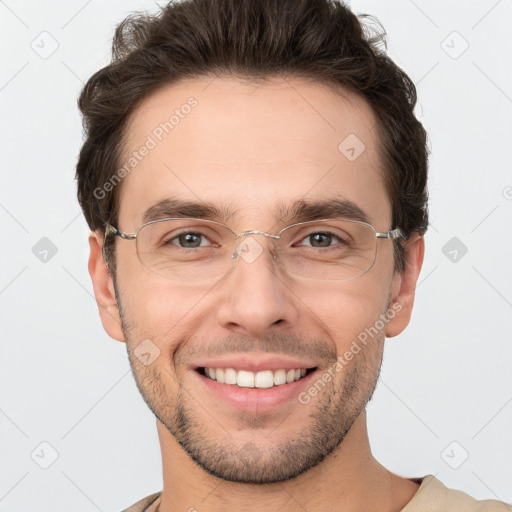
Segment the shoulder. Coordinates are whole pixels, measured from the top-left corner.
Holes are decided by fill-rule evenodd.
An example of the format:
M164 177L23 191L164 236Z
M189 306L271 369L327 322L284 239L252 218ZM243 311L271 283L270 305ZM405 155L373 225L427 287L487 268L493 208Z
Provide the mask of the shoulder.
M145 512L147 508L151 505L155 503L160 496L162 492L157 492L142 499L137 502L129 507L123 510L122 512ZM153 509L150 509L148 512Z
M401 512L442 512L448 510L456 510L462 512L512 512L512 506L504 502L496 500L487 500L479 501L462 491L447 488L444 484L432 475L427 475L421 481L420 487L412 499Z

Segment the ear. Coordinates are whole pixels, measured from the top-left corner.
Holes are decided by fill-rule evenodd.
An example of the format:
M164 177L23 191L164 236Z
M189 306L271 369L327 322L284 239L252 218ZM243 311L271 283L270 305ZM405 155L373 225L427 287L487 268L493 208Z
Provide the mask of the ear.
M424 237L415 233L406 243L404 247L405 251L406 265L405 270L401 273L396 272L393 278L391 299L390 306L396 313L394 317L390 319L386 326L385 337L394 337L401 333L409 323L411 317L414 302L416 285L422 266L424 254Z
M115 294L112 277L105 263L103 256L103 248L104 236L99 232L91 232L89 239L90 253L88 265L89 272L92 280L94 292L102 324L105 330L110 337L123 343L125 340Z

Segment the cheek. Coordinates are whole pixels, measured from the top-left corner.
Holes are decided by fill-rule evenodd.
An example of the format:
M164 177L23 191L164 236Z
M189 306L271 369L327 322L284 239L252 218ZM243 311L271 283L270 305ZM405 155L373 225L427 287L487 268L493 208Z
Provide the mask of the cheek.
M123 312L130 331L130 337L134 342L139 339L150 339L159 345L165 352L173 351L173 347L192 333L191 321L195 323L197 329L198 312L201 308L201 299L205 293L204 289L200 290L190 287L178 287L170 281L166 281L140 269L124 275L122 290L120 290Z
M338 353L342 353L349 348L354 340L365 338L365 333L369 339L379 337L376 331L384 331L380 315L385 312L387 301L387 293L382 281L370 280L363 276L352 283L346 282L336 286L330 285L329 289L325 288L314 291L310 290L302 295L301 299L307 305L307 313L312 322L319 328L323 330L325 336L334 342Z

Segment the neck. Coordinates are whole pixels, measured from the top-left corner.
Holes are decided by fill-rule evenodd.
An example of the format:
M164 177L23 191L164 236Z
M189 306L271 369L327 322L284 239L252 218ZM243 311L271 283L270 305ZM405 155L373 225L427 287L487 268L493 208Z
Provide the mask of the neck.
M357 419L341 444L328 457L305 473L291 480L277 483L260 485L235 483L222 480L210 475L191 460L164 425L157 420L157 427L161 446L164 484L158 512L173 512L177 510L187 510L202 512L213 512L229 510L273 511L306 510L313 512L331 510L354 512L366 510L378 510L384 512L398 512L410 501L418 489L419 485L407 479L396 476L386 469L372 456L368 438L365 411Z

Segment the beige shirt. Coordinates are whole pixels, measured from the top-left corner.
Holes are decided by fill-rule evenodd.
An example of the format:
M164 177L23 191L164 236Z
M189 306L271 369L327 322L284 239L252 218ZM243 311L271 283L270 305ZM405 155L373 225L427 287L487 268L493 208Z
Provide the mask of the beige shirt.
M461 491L448 489L437 479L432 475L428 475L423 478L418 480L421 484L418 490L412 499L400 512L512 512L512 506L503 502L495 500L488 500L478 501ZM157 508L160 502L161 491L146 497L122 512L157 512Z

